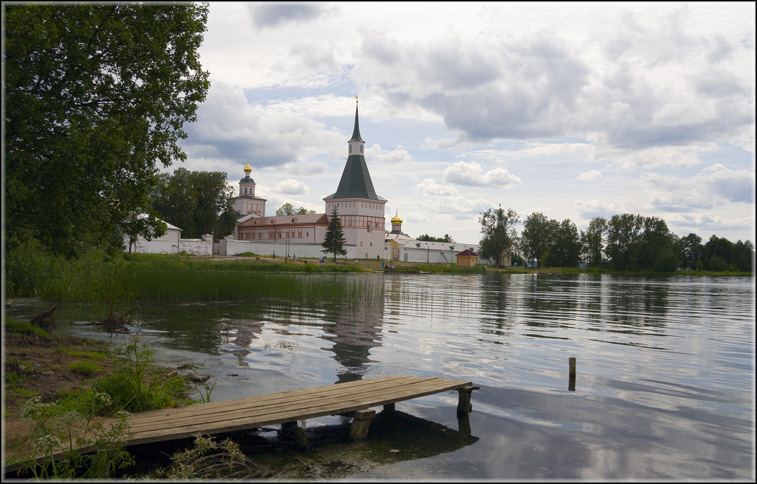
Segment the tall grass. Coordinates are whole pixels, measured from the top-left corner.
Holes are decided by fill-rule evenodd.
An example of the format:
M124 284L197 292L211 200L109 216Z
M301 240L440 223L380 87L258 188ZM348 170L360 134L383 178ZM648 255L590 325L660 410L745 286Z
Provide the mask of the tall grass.
M43 275L35 276L34 282L27 285L32 289L9 294L12 298L31 294L47 300L83 303L108 302L116 310L124 310L136 303L175 303L199 301L223 301L247 299L296 299L300 301L355 300L364 297L368 291L360 277L329 277L326 271L355 272L355 267L312 264L305 265L260 263L252 261L216 261L192 259L173 255L145 255L108 259L103 252L93 251L77 259L49 258L44 265Z

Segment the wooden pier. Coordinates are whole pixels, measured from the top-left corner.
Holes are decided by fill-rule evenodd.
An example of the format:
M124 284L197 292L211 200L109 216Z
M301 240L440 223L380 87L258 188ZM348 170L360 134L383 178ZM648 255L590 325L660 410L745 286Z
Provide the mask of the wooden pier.
M350 437L354 442L366 438L371 420L377 413L370 408L382 406L385 412L395 411L395 403L445 391L458 390L457 414L464 417L473 410L470 402L472 391L479 388L466 381L444 379L433 377L386 376L375 378L278 393L219 402L202 403L184 407L135 413L129 417L129 437L125 443L126 447L142 444L193 437L197 433L210 435L280 424L284 433L293 433L297 444L304 447L309 445L303 432L296 432L297 421L326 416L340 415L352 418ZM79 452L83 454L98 451L95 446L79 448ZM14 471L17 465L5 467L4 472ZM59 451L52 457L57 458L64 454Z
M220 402L197 404L186 407L137 413L130 418L130 435L126 446L191 437L196 433L215 434L279 424L286 426L301 420L325 416L341 415L353 418L350 434L353 440L360 440L366 437L370 421L376 413L371 407L383 406L386 411L394 410L394 403L446 391L457 390L459 394L457 412L465 415L471 411L470 396L475 387L470 382L429 377L386 376L376 378Z

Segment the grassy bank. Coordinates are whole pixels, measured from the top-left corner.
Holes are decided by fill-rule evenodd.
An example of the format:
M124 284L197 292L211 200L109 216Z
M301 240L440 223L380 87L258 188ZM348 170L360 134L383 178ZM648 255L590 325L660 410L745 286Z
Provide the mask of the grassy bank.
M38 478L109 477L119 468L131 462L130 456L123 451L126 413L196 403L188 398L193 386L180 375L167 376L169 369L154 365L153 352L133 339L120 346L78 337L70 337L50 333L30 323L8 318L3 323L4 373L3 423L5 434L4 468L8 465L26 470L24 476ZM77 448L95 444L99 451L89 456L78 455ZM31 456L45 456L43 466L32 460ZM53 462L52 455L61 450L65 456Z
M743 272L679 271L672 273L661 273L634 271L616 271L604 268L534 268L518 267L494 268L489 266L459 267L453 264L429 264L394 261L389 263L373 260L340 260L335 264L329 259L286 259L254 256L233 257L144 254L107 256L104 252L93 250L78 259L67 259L50 256L31 244L7 256L6 275L6 297L37 297L54 302L103 302L113 305L146 302L169 303L197 301L220 301L250 298L293 298L301 301L356 300L367 292L360 278L343 278L324 284L324 278L310 278L309 274L382 272L452 274L509 273L598 274L655 276L668 275L752 276Z

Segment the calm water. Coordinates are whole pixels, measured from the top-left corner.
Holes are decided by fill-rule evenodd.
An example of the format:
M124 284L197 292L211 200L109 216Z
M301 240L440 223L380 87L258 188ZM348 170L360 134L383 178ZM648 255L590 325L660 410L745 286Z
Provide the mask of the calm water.
M365 300L307 308L288 301L261 307L255 301L144 307L138 313L132 331L158 352L162 364L200 363L198 373L211 375L216 384L211 399L217 401L385 375L437 376L471 381L481 388L473 393L473 411L468 421L457 421L455 391L399 403L396 409L409 415L400 432L377 424L365 443L324 442L314 452L341 455L348 479L700 479L753 480L755 476L754 362L755 336L754 280L750 278L669 277L659 278L576 275L347 275L306 275L324 278L324 284L339 278L365 286ZM55 314L60 332L108 339L98 328L83 323L97 319L102 308L68 305ZM307 421L309 432L344 425L339 416ZM568 358L577 358L577 378L574 392L568 389Z

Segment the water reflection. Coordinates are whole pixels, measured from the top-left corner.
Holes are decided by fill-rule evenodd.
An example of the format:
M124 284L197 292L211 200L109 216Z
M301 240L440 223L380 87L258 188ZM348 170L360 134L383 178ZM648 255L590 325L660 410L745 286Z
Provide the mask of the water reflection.
M322 338L332 343L330 348L321 348L333 354L333 358L341 367L337 373L335 383L361 380L370 362L371 349L381 345L382 322L384 317L384 298L372 296L383 291L383 280L375 277L366 279L367 283L364 288L366 292L364 299L357 304L346 305L342 304L330 306L324 316L324 323Z
M222 400L390 374L464 379L482 387L474 395L470 423L479 439L456 450L406 462L389 462L360 476L368 478L595 479L734 478L749 479L754 477L754 279L725 277L625 277L603 275L525 274L442 275L380 274L361 276L324 276L324 284L338 279L360 287L354 299L318 304L289 301L246 301L178 306L143 306L137 315L136 328L143 341L161 350L158 357L197 358L219 379L212 397ZM453 428L460 424L444 411L455 405L446 395L431 395L406 403L410 415ZM98 328L70 324L93 317L93 306L64 305L56 316L58 331L89 335ZM568 390L568 361L577 357L576 391ZM17 313L29 315L41 309L26 308ZM235 380L222 379L229 373L239 373Z

